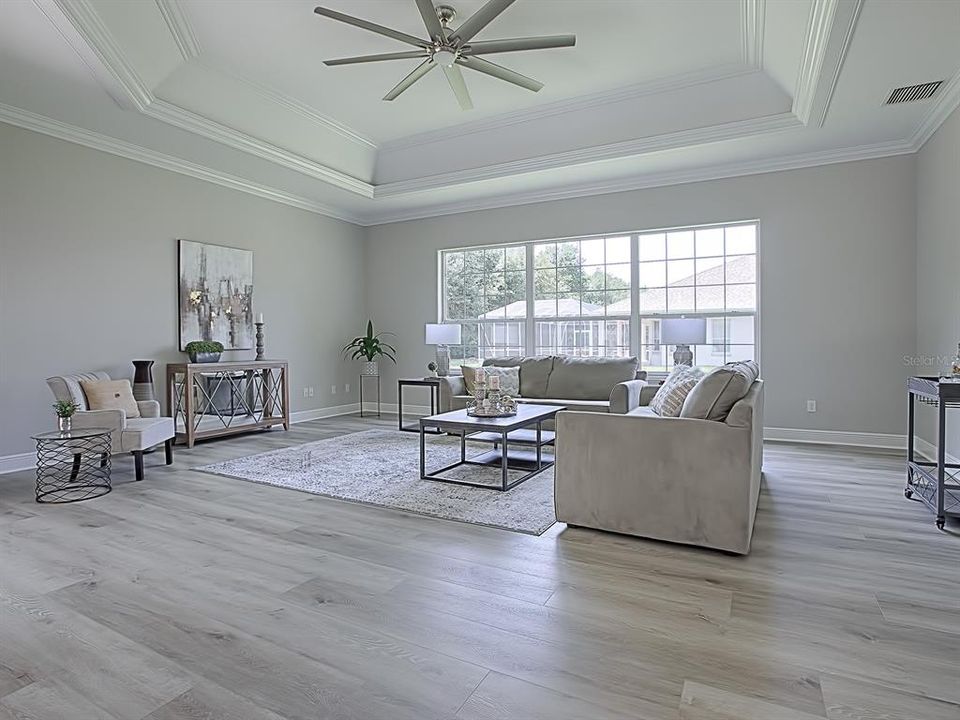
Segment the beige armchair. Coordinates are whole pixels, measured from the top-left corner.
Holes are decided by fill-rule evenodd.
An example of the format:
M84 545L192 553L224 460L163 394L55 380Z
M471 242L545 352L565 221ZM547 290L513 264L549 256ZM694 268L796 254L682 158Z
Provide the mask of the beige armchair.
M563 411L557 414L557 443L555 473L555 499L557 519L568 524L745 554L749 552L761 483L763 426L763 380L756 380L723 421L659 416L644 406L622 415Z
M161 417L159 402L154 400L137 402L141 417L128 419L123 409L90 410L80 380L111 380L105 372L93 372L49 377L46 381L56 400L76 403L80 407L73 417L73 428L108 428L112 430L111 438L113 454L132 453L135 461L136 480L142 480L144 475L143 464L143 452L164 443L166 465L173 463L173 442L175 431L173 418Z

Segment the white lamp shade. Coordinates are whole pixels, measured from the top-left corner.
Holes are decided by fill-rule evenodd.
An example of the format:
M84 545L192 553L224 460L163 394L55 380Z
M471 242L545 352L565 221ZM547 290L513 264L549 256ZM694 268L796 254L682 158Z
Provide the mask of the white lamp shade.
M661 343L668 345L701 345L706 343L706 318L664 318L661 322Z
M457 324L425 324L425 343L429 345L442 345L459 344L461 341L461 326Z

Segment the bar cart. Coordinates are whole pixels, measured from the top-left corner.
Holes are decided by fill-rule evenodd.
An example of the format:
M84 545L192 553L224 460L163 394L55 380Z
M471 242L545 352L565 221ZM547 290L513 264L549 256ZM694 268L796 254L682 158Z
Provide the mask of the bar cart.
M936 514L936 525L939 530L944 528L946 516L960 517L960 464L946 462L946 409L960 408L960 381L947 378L916 376L908 379L908 445L907 478L904 494L906 498L920 500ZM936 408L938 413L938 425L936 455L936 462L917 459L914 450L915 422L915 401Z

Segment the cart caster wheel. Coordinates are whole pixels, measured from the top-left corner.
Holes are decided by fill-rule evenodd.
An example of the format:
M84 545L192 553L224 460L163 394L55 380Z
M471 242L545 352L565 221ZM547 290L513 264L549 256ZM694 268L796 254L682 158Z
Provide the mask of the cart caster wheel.
M938 518L936 521L936 526L938 530L943 530L945 525L945 520L942 518Z
M905 488L903 492L906 499L911 499L913 495L913 490L909 488Z

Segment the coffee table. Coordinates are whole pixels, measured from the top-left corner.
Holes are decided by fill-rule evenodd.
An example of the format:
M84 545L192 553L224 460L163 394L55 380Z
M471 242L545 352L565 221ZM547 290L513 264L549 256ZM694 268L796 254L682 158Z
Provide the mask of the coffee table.
M523 403L518 405L517 415L500 418L472 417L464 409L421 418L419 422L420 438L420 478L489 489L507 491L531 478L554 464L552 455L545 456L542 448L554 445L556 433L542 429L542 423L554 417L564 406L540 405ZM431 472L426 471L426 435L432 430L460 435L460 460ZM497 466L501 468L501 481L500 486L441 476L446 472L463 465L484 466ZM494 449L470 458L466 454L466 441L480 442L493 445ZM528 470L525 474L510 482L508 470Z

